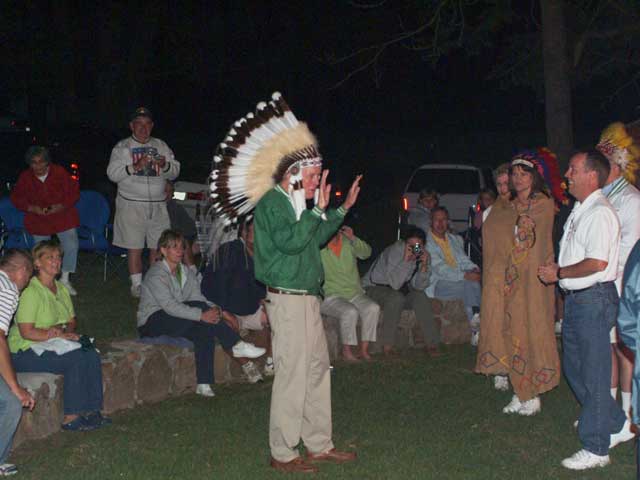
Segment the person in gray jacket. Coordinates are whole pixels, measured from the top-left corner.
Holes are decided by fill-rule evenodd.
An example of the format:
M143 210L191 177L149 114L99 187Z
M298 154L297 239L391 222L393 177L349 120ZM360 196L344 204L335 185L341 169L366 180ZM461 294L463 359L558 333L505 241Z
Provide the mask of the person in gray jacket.
M197 384L196 393L208 397L213 397L214 393L210 385L215 382L213 366L215 341L217 337L225 350L233 355L243 367L250 380L257 369L247 358L256 358L265 354L265 349L256 347L252 344L242 341L239 335L223 320L220 308L207 300L201 293L199 283L194 272L182 263L184 252L184 239L181 233L173 230L165 230L160 236L158 247L162 260L152 265L144 278L141 290L141 298L137 315L137 325L141 337L154 337L162 335L187 338L194 343Z
M385 249L375 261L363 278L363 284L367 295L379 304L382 310L383 324L383 350L386 355L393 354L393 346L396 342L397 327L403 308L414 309L417 321L423 330L426 352L434 358L440 355L438 348L440 337L439 331L435 323L430 302L424 292L429 284L430 277L429 264L429 255L425 248L426 233L418 227L409 226L405 232L404 240L399 240Z
M141 107L132 112L129 125L132 135L118 142L113 149L107 169L107 175L112 182L117 183L118 189L114 222L114 245L128 249L128 264L131 281L131 295L139 298L142 278L142 251L145 247L149 248L149 257L152 264L155 260L157 254L156 247L160 234L171 226L165 200L165 182L177 178L180 171L180 164L175 158L173 152L164 141L150 136L154 126L152 114L148 109Z

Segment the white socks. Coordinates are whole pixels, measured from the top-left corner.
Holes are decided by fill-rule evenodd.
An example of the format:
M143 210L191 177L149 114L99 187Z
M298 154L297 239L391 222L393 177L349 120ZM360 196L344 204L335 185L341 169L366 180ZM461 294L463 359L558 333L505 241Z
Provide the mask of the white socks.
M631 392L629 392L621 391L622 408L627 416L629 416L630 411L631 407Z
M611 395L615 401L617 398L617 387L613 387L610 389Z
M139 273L135 274L131 274L130 277L132 286L137 286L141 285L142 279L142 273Z

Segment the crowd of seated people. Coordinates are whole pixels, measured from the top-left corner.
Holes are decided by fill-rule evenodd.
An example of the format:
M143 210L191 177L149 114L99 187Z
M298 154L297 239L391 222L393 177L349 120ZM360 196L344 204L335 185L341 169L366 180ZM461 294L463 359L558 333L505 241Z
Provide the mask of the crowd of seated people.
M440 356L440 333L432 312L431 299L461 300L474 335L472 344L479 343L475 372L493 376L496 390L515 390L503 413L531 416L541 411L540 395L559 384L560 363L553 333L554 283L572 277L572 268L555 265L552 237L554 217L562 200L546 176L548 159L536 151L523 151L495 171L498 194L483 190L479 196L480 207L472 226L485 234L485 250L481 265L473 262L464 250L462 237L450 231L448 210L440 205L436 190L423 189L401 239L388 246L375 258L361 279L357 263L371 256L372 248L345 225L319 250L324 272L321 313L337 318L342 357L347 362L371 361L370 342L381 342L384 355L395 356L401 310L412 309L423 332L426 352L432 357ZM140 337L179 337L193 342L197 382L196 394L213 398L215 340L254 383L275 374L268 316L265 307L265 287L255 279L253 224L249 220L241 222L237 238L220 245L201 272L197 272L191 246L178 229L163 230L157 244L158 260L150 266L142 281L136 321ZM68 273L76 266L65 262L66 233L54 231L63 243L44 238L36 244L31 253L10 252L0 262L0 325L7 336L10 369L4 368L0 384L0 410L12 407L5 400L5 391L18 398L21 406L33 408L33 398L19 388L13 372L48 372L64 375L64 413L61 428L67 431L87 431L110 425L111 419L102 415L103 400L100 358L91 341L81 334L72 301ZM584 198L602 190L620 220L624 251L615 268L617 292L622 292L622 277L627 256L640 237L640 223L629 205L640 204L640 193L625 180L613 148L604 143L602 149L609 164L609 178L598 178ZM571 469L589 468L608 464L608 455L590 452L587 441L585 448L562 464ZM612 331L613 352L624 370L622 405L627 418L631 417L629 363ZM56 171L50 167L47 152L38 150L28 156L32 176L42 183ZM504 364L486 363L488 357L511 358L515 337L526 354L527 368L517 369ZM12 468L4 463L13 433L0 437L0 475ZM15 192L16 201L31 215L46 216L45 207L27 203ZM546 383L522 381L540 369L555 372ZM619 432L611 432L612 445L627 440L628 419ZM240 335L249 330L257 333L257 345L244 341ZM585 412L580 418L579 435L583 441L585 425L591 420ZM616 398L617 370L613 370L611 397ZM13 326L1 322L16 310ZM51 207L72 217L72 208ZM563 290L565 296L582 292L582 288ZM262 372L253 360L264 356ZM172 190L167 183L167 201Z

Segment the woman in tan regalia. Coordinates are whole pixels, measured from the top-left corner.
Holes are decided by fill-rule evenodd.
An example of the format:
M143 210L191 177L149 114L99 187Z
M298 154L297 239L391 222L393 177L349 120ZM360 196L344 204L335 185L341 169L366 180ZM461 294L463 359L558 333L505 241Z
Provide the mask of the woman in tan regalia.
M537 267L553 259L552 231L554 214L554 203L545 184L545 173L557 171L557 164L552 169L538 152L523 152L512 159L510 170L511 199L500 198L494 205L483 226L483 290L481 310L481 327L476 368L476 372L495 376L495 388L506 390L510 381L515 393L510 403L502 411L532 416L541 410L539 395L557 386L560 378L560 366L554 331L554 287L545 285L537 278Z

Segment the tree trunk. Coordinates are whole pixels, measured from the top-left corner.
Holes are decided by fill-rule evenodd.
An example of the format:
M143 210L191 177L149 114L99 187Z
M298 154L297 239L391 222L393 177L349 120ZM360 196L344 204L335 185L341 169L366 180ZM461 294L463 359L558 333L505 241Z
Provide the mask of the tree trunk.
M542 15L542 42L544 69L546 129L548 147L558 155L558 159L561 165L567 165L573 146L573 133L570 72L566 44L566 36L564 16L564 0L540 0Z

